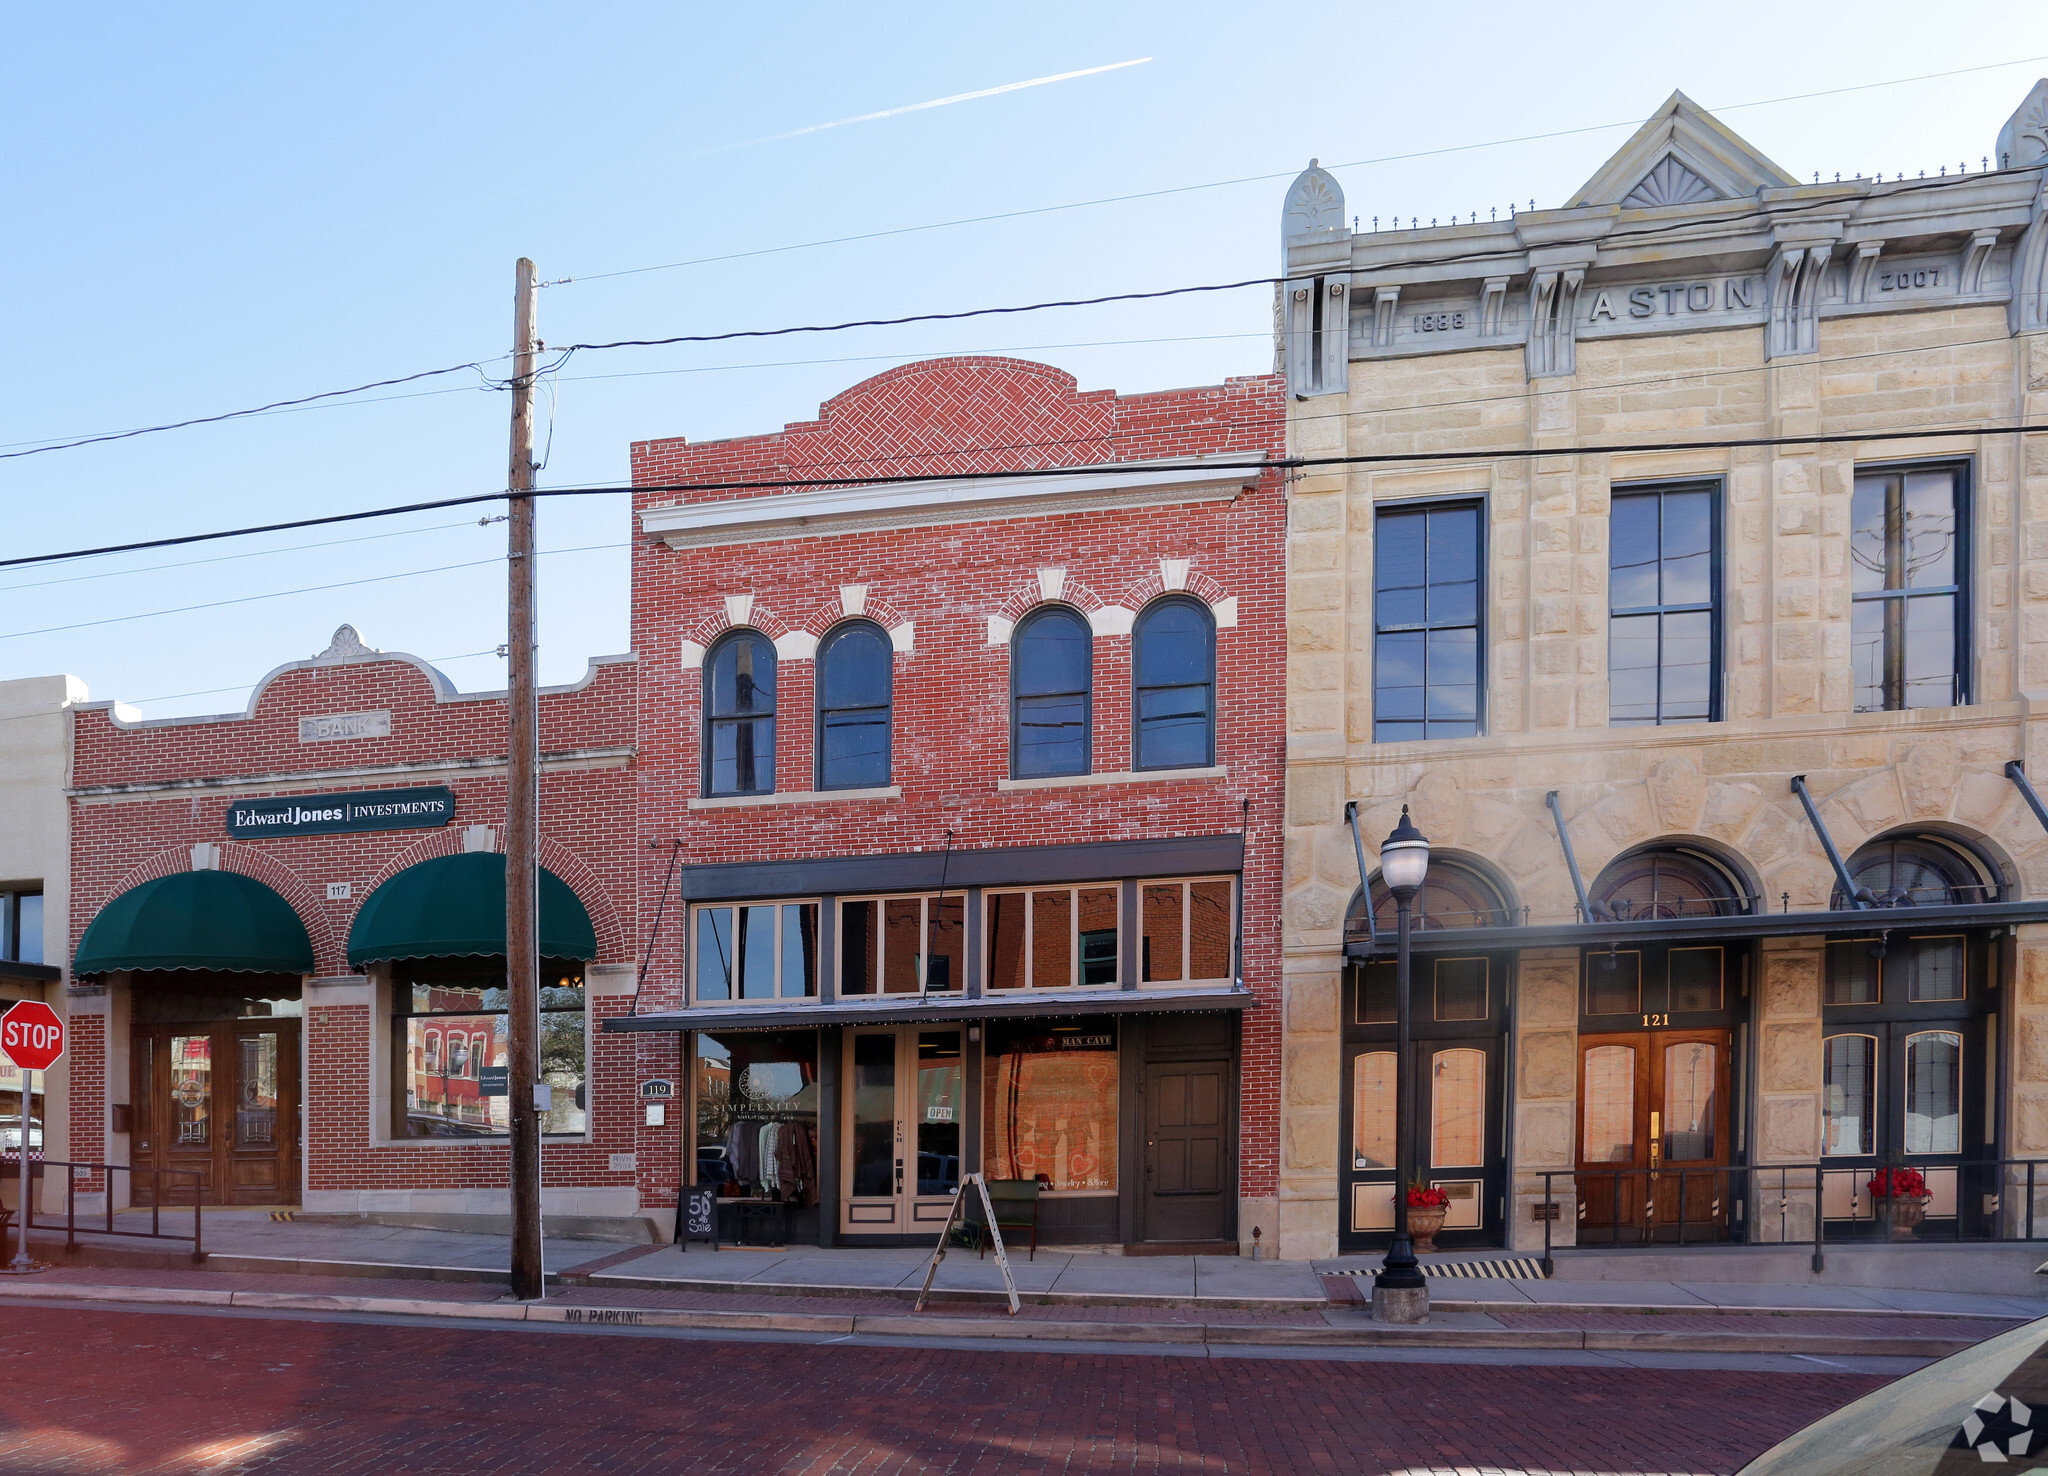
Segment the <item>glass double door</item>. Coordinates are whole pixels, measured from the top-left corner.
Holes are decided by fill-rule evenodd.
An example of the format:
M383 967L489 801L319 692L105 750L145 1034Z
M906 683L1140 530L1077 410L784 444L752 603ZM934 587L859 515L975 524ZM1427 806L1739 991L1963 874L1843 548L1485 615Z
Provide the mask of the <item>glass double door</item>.
M844 1113L850 1129L846 1136L841 1231L857 1235L922 1233L948 1219L961 1181L967 1101L962 1028L909 1026L851 1029L844 1038Z
M1411 1068L1414 1074L1416 1176L1448 1197L1441 1239L1447 1245L1482 1243L1499 1238L1504 1178L1499 1040L1487 1036L1412 1042ZM1394 1224L1398 1053L1393 1043L1360 1045L1349 1061L1351 1098L1348 1193L1342 1249L1366 1248L1353 1237L1390 1234Z
M1579 1044L1578 1244L1711 1240L1726 1239L1735 1176L1724 1172L1729 1162L1729 1030L1703 1029L1580 1036Z
M137 1169L178 1170L157 1176L135 1173L131 1202L177 1204L284 1205L299 1202L299 1020L273 1017L207 1023L136 1026L131 1035L131 1105L130 1163Z

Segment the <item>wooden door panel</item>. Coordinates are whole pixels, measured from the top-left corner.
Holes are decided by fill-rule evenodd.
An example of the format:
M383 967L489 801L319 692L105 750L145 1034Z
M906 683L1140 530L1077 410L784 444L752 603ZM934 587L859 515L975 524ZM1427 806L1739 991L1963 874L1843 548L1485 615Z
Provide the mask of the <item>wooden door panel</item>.
M1147 1068L1144 1233L1149 1241L1219 1239L1225 1232L1229 1213L1228 1064L1221 1062L1155 1064Z
M1726 1165L1729 1157L1729 1031L1694 1030L1581 1037L1579 1078L1578 1221L1581 1244L1722 1238L1727 1228L1728 1175L1713 1171Z

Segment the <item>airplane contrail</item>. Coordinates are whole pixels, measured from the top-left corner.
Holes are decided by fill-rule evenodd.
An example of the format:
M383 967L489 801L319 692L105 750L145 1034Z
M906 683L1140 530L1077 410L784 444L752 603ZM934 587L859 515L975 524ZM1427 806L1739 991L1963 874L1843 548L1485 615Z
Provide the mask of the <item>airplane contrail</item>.
M1146 57L1010 83L813 125L759 138L700 151L692 157L789 139L869 121L874 121L1109 72L1148 63L1152 58Z

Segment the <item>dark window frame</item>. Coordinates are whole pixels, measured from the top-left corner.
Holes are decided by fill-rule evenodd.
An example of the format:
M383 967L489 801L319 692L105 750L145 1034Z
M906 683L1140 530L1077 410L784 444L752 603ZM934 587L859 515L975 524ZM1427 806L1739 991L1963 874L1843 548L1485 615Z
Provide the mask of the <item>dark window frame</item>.
M701 732L700 736L701 792L705 798L733 798L776 793L775 773L777 710L779 700L780 654L766 633L747 625L725 631L707 650L701 667ZM714 664L729 647L746 640L758 641L766 650L774 677L771 687L772 695L768 713L718 717L713 714ZM769 727L770 777L765 788L721 790L714 787L714 734L719 726L765 720Z
M1948 586L1910 587L1858 593L1851 589L1852 632L1855 604L1892 599L1905 608L1913 597L1954 597L1955 646L1952 706L1970 706L1974 699L1973 583L1974 559L1973 517L1974 499L1974 457L1946 458L1859 463L1852 467L1851 492L1853 509L1854 484L1868 476L1897 477L1903 487L1904 478L1914 472L1948 471L1953 478L1956 531L1954 556L1958 582ZM1854 712L1913 710L1889 705L1889 694L1885 708L1851 707ZM1853 510L1851 538L1853 559Z
M44 898L46 893L42 887L22 886L0 890L0 961L42 963L42 938L39 930L34 939L36 958L24 960L22 954L22 902L27 897Z
M814 786L818 791L886 787L894 783L893 752L894 725L894 645L885 628L871 618L859 617L839 622L826 632L817 647L813 747ZM829 713L874 712L882 712L887 736L885 773L879 785L830 784L826 780L825 732ZM879 707L865 706L828 708L826 704L826 668L835 645L851 632L863 629L881 637L885 653L884 664L886 699Z
M1014 779L1069 777L1093 773L1093 651L1094 631L1085 613L1074 606L1057 602L1049 602L1033 607L1013 628L1008 646L1010 656L1009 691L1010 776ZM1082 710L1082 743L1081 766L1075 769L1028 775L1020 772L1022 695L1019 691L1019 663L1017 656L1020 640L1032 626L1048 618L1070 619L1077 622L1087 642L1086 686L1080 690ZM1058 693L1038 696L1071 696L1075 693Z
M1176 591L1151 600L1137 613L1132 629L1131 767L1134 773L1195 767L1212 767L1216 764L1218 716L1218 631L1213 612L1207 604L1190 595ZM1206 739L1203 762L1199 765L1173 764L1147 764L1142 761L1141 693L1170 690L1200 685L1207 690ZM1142 686L1138 683L1144 624L1149 617L1170 606L1194 610L1205 624L1208 637L1208 678L1206 683L1176 683Z
M1374 505L1373 674L1372 678L1374 743L1429 741L1426 687L1422 737L1382 739L1379 735L1380 651L1382 635L1413 630L1464 629L1466 624L1436 626L1429 623L1388 628L1381 623L1378 578L1381 521L1390 516L1471 509L1475 514L1477 537L1474 618L1470 625L1475 634L1474 714L1472 722L1474 738L1488 735L1488 629L1490 532L1488 498L1463 495L1445 498L1430 498L1383 503Z
M1609 726L1636 727L1715 723L1725 720L1725 636L1724 523L1726 502L1724 478L1714 477L1615 484L1609 491L1609 596L1608 619L1610 695ZM1662 598L1663 529L1664 521L1663 499L1667 494L1706 492L1709 497L1709 599L1705 602L1665 603ZM1652 496L1658 498L1659 603L1649 606L1616 607L1613 602L1613 507L1622 499ZM1612 630L1616 619L1648 615L1658 616L1657 715L1653 721L1614 721L1612 688ZM1664 616L1704 612L1709 616L1710 639L1709 650L1708 713L1705 718L1664 718Z

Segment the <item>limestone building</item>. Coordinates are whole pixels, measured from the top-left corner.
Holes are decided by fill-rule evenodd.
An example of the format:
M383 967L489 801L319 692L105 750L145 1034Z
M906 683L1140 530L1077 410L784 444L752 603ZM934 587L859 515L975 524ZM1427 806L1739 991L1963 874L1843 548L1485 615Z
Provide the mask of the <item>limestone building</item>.
M1285 197L1279 341L1290 393L1289 642L1281 1253L1291 1259L1383 1245L1392 1214L1393 905L1369 870L1404 801L1435 846L1414 969L1419 1162L1452 1196L1444 1243L1509 1244L1811 1239L1816 1198L1829 1239L1900 1233L1869 1185L1880 1168L1912 1165L1927 1182L1919 1240L2030 1234L2027 1160L2048 1160L2048 831L2024 775L2048 776L2048 733L2032 709L2048 685L2048 84L2035 86L1988 154L1913 179L1788 173L1684 97L1674 96L1561 208L1417 229L1356 229L1335 178L1312 165Z

